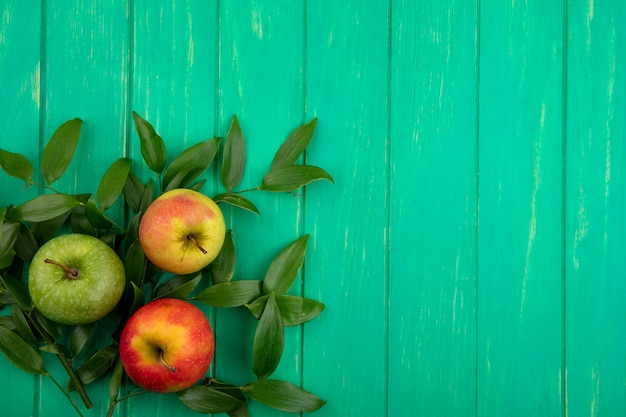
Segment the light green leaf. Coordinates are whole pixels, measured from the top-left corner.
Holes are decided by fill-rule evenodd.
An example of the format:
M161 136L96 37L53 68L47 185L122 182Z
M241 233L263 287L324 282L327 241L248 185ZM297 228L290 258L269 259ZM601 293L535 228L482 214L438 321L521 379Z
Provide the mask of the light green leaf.
M81 203L72 196L64 194L45 194L36 197L16 207L10 214L11 220L23 222L39 222L49 220L66 213Z
M13 153L0 149L0 166L8 175L22 180L28 183L32 182L33 169L29 160L21 154Z
M200 301L208 305L216 307L227 308L242 306L261 295L261 291L262 285L261 281L255 280L240 280L236 281L232 281L216 284L204 290L192 299Z
M109 384L109 394L111 400L115 400L119 392L121 385L124 371L123 364L118 356L115 365Z
M294 130L277 151L272 162L271 169L273 170L288 165L294 164L309 144L314 131L317 119L315 117L312 121Z
M266 379L259 379L243 386L242 391L255 400L270 407L283 411L295 413L300 412L312 412L324 406L327 403L305 390L293 384L286 381Z
M217 152L219 143L219 138L214 138L194 145L188 148L181 153L174 159L165 172L162 182L164 192L177 188L185 187L193 181L201 174L205 171L213 160Z
M3 326L0 326L0 349L10 362L19 368L26 372L34 374L45 374L44 361L40 353L38 352L22 338L12 331Z
M41 168L45 181L49 185L59 179L64 173L72 161L78 142L82 125L82 119L75 118L62 124L54 133L44 149L41 160Z
M223 162L221 175L223 184L228 192L238 185L243 176L246 159L246 149L244 137L236 116L234 116L226 139L223 152Z
M131 159L127 158L119 158L109 167L100 181L96 195L99 206L102 211L104 211L113 205L121 193L127 180L131 167Z
M236 259L235 247L232 238L232 231L230 230L226 232L226 233L223 245L216 259L211 264L211 273L213 284L217 284L231 281L234 274Z
M259 379L263 379L272 374L279 364L283 352L284 344L284 332L282 320L273 292L268 299L256 329L253 345L253 371Z
M76 356L83 350L89 339L92 333L94 325L92 323L84 325L76 326L73 331L70 342L70 347L72 356Z
M239 194L233 193L221 193L212 198L217 203L226 203L233 206L247 210L258 215L260 215L258 208L249 200Z
M166 148L162 139L155 131L151 124L134 111L132 113L134 122L140 141L140 149L144 160L146 164L150 169L158 174L162 172L166 162Z
M324 179L334 183L333 179L326 171L319 167L303 165L288 165L279 167L266 174L259 189L272 192L283 192L294 191L314 181Z
M268 268L263 283L263 291L266 295L273 291L277 295L281 295L287 292L297 277L298 271L303 265L307 242L310 235L307 234L301 237L283 249L274 259Z
M196 385L177 393L179 400L188 408L196 412L208 414L214 413L214 414L226 412L236 409L243 403L243 401L217 389L209 387Z
M112 227L112 223L107 219L103 213L98 207L94 197L91 194L85 207L85 213L86 217L92 226L96 228L103 229L109 229Z

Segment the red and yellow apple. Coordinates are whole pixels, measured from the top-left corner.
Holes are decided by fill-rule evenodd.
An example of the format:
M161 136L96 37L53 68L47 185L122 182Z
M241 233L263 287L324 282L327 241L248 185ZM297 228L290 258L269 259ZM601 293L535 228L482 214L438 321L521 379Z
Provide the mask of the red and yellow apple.
M225 224L223 215L219 207L213 200L201 193L190 189L175 189L164 193L151 204L143 215L138 230L139 240L146 256L154 265L166 271L178 274L189 274L197 272L212 262L220 252L225 236Z
M214 352L214 338L211 326L207 318L199 308L187 301L170 298L153 300L133 313L123 328L119 346L120 358L127 374L132 381L149 391L162 392L177 392L192 386L205 375L210 366Z

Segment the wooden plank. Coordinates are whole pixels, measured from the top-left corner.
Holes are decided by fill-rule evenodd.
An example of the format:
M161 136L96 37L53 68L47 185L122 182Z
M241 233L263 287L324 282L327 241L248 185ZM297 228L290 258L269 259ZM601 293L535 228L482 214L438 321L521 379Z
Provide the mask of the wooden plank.
M41 7L39 1L7 1L0 4L0 125L3 131L0 141L0 148L6 151L23 154L33 163L35 172L40 153L39 142L40 96L40 51L41 33L40 29ZM0 354L0 390L2 394L4 415L33 415L33 397L37 392L37 385L39 378L21 371ZM36 186L24 191L24 181L9 176L0 171L0 207L5 207L10 204L19 204L36 196L40 191ZM11 307L7 305L0 310L0 315L10 315ZM34 181L41 180L35 176Z
M74 159L65 175L52 185L59 191L73 193L96 193L98 180L117 158L125 155L125 140L127 112L128 54L127 7L125 1L117 0L108 2L73 1L46 1L44 14L45 54L42 75L43 100L42 105L42 127L44 145L60 124L75 117L81 118L84 122L78 147ZM67 400L49 380L43 380L37 413L47 416L67 416L70 408ZM108 405L108 381L95 382L87 391L95 405L84 415L105 416ZM85 355L92 353L101 345L111 343L109 337L91 341ZM56 364L49 371L58 375L61 385L65 385L67 380L61 367ZM122 214L119 207L111 216L119 219Z
M568 15L567 118L566 269L566 307L567 410L569 416L613 416L626 414L626 377L623 370L626 366L626 343L621 336L626 325L623 300L626 287L624 280L626 236L626 158L626 125L624 118L626 107L626 68L622 59L626 50L626 32L623 22L626 17L626 6L623 2L605 1L569 2Z
M476 316L477 150L477 46L478 12L476 4L432 1L419 3L392 2L391 100L390 281L389 288L389 384L388 415L432 415L442 416L471 415L475 408L476 390Z
M317 412L315 416L383 416L386 412L387 361L388 213L388 106L389 10L387 2L344 1L340 2L307 2L306 19L306 117L318 116L316 139L307 153L307 164L324 166L334 177L336 183L333 187L326 183L313 184L306 191L305 230L312 232L310 245L315 249L305 261L305 296L323 301L327 308L319 319L305 325L303 376L305 388L328 400L328 404Z
M130 19L132 30L132 75L130 90L130 107L152 124L165 143L168 164L181 152L190 146L217 135L216 122L217 94L217 2L197 2L186 0L178 0L170 2L157 2L146 0L137 0L132 3L133 10ZM142 416L146 415L176 417L198 415L182 405L176 395L147 394L132 398L120 408L128 407L127 416ZM151 179L158 185L159 177L146 166L141 155L138 136L132 121L129 125L129 153L134 162L133 169L144 181ZM207 180L201 191L211 197L216 190L215 171L217 165L215 161L200 178ZM213 310L207 306L197 303L209 318L214 322ZM172 274L165 274L164 279L170 278ZM155 194L162 192L157 188Z
M234 189L241 191L259 186L264 175L269 171L274 154L293 129L304 123L303 50L304 40L302 3L283 0L274 2L228 0L220 3L220 96L219 121L221 130L225 136L233 117L237 117L245 138L247 150L246 166L242 182ZM237 256L237 265L234 279L262 279L272 259L287 245L303 234L303 194L267 193L253 191L242 195L254 202L261 213L261 217L240 209L226 209L227 223L232 230ZM245 309L222 309L217 312L217 326L221 336L216 349L216 376L238 384L250 382L257 378L252 371L252 346L257 320ZM284 350L280 364L271 378L283 379L300 385L302 328L286 328ZM251 401L249 405L253 416L272 416L289 415ZM301 294L301 280L297 279L291 290L291 294Z
M478 291L478 323L477 416L528 415L561 415L563 411L563 355L562 186L562 72L563 2L516 1L512 3L482 2L480 18L479 186Z

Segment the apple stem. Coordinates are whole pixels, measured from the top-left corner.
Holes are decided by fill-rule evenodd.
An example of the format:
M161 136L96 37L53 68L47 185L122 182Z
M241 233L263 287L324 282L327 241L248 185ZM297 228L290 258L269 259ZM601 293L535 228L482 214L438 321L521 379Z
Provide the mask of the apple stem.
M198 241L194 235L191 234L187 236L187 239L192 241L197 248L204 254L207 254L207 251L200 245Z
M169 370L174 373L178 372L177 371L176 367L169 365L165 359L164 360L163 351L161 350L159 350L159 361Z
M67 278L70 279L76 279L80 276L80 271L78 269L70 267L59 262L49 259L45 258L44 261L46 263L52 264L57 266L63 269L67 274Z

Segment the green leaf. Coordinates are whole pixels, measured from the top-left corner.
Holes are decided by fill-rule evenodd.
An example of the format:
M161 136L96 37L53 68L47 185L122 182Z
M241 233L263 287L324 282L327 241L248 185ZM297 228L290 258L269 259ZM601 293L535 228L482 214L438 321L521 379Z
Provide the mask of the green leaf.
M15 328L17 332L27 343L32 344L36 344L37 342L36 338L32 330L29 325L23 310L18 304L13 304L11 307L11 313Z
M54 343L55 344L47 344L40 347L39 350L48 353L61 356L68 357L70 356L70 353L66 347L62 345Z
M132 298L130 304L130 309L128 312L129 316L142 306L144 305L144 297L142 289L133 282L131 282L131 286L133 291Z
M140 201L139 208L139 212L144 213L152 202L154 201L154 182L151 180L149 180L146 185L144 193Z
M140 286L143 278L146 257L139 240L137 239L129 247L124 260L125 270L127 279Z
M125 200L134 213L138 213L139 211L140 203L145 191L145 187L139 178L130 170L126 182L122 191Z
M202 278L202 274L199 273L195 275L176 275L158 287L155 292L155 298L170 298L187 299L200 282Z
M297 296L283 295L276 296L276 301L285 327L297 326L311 320L319 315L325 308L324 304L311 299ZM248 309L257 319L260 318L269 296L265 295L256 299L252 303L245 305Z
M267 294L273 292L279 295L286 293L293 283L297 275L298 271L303 265L307 242L310 235L306 234L283 249L274 259L267 270L263 284L263 292Z
M86 360L76 371L82 383L86 385L98 379L99 378L112 368L118 355L118 348L114 345L108 345L98 351ZM72 390L75 389L73 382L71 379L68 385L68 390Z
M177 393L179 400L188 408L196 412L208 414L215 413L222 413L237 409L243 402L243 401L217 389L209 387L195 385Z
M76 207L71 211L70 218L70 222L71 228L74 233L80 233L89 235L93 236L97 236L97 231L96 229L89 219L87 215L87 205L81 205ZM94 217L93 214L90 214L91 217Z
M226 139L223 152L223 162L221 176L223 184L228 192L238 185L243 176L246 159L246 149L244 137L236 116L234 116Z
M85 214L90 224L94 227L98 229L109 229L112 227L112 223L107 219L103 213L98 207L94 197L92 194L89 198L85 207Z
M155 131L151 124L134 111L132 113L135 126L137 132L140 140L140 149L144 160L146 164L150 169L158 174L162 172L166 162L166 148L162 139Z
M67 219L71 215L71 210L61 215L45 221L33 223L31 227L31 231L37 242L42 244L46 242L56 235Z
M175 158L169 166L163 177L162 183L164 192L172 189L185 187L188 185L207 169L217 153L219 142L219 138L214 138L194 145L186 149Z
M75 326L71 336L70 343L71 355L75 357L77 355L83 350L87 343L92 333L94 326L92 322L90 324Z
M0 276L0 281L3 285L10 293L13 298L19 306L23 309L27 311L32 311L34 307L33 303L28 290L27 284L18 279L8 276Z
M44 361L40 353L38 352L22 338L12 331L3 326L0 326L0 349L9 361L13 363L17 367L26 372L34 374L45 374Z
M324 179L334 183L333 179L326 171L319 167L303 165L290 165L286 166L282 166L273 170L266 174L259 189L264 191L277 192L283 192L294 191L314 181Z
M294 164L307 147L312 137L315 127L317 119L315 117L312 121L294 130L277 151L272 162L271 169L274 170L283 166Z
M6 222L0 225L0 231L1 234L0 239L0 258L5 256L12 251L16 240L19 235L20 228L20 224L16 222Z
M236 307L244 305L261 295L262 282L257 280L239 280L216 284L204 290L192 299L200 301L211 306L225 308Z
M62 124L54 133L44 149L41 160L41 167L44 178L47 184L50 185L62 176L72 161L78 142L82 125L82 120L75 118Z
M15 258L16 252L12 249L10 249L7 253L0 257L0 269L4 269L9 267L12 265ZM2 307L1 304L3 303L0 303L0 308Z
M36 321L43 330L49 335L55 339L59 339L62 335L62 325L49 319L41 314L38 310L34 309L30 316L31 320Z
M258 215L260 215L258 208L249 200L239 194L233 193L224 193L216 195L212 199L217 203L226 203L233 206L247 210Z
M16 207L10 214L11 220L23 222L39 222L49 220L64 214L80 204L78 200L72 196L64 194L45 194L36 197Z
M253 371L259 379L263 379L272 374L279 364L282 355L284 344L284 330L281 316L273 292L269 297L257 326L254 338L253 347Z
M14 246L17 256L27 262L31 262L32 258L40 246L29 228L24 224L20 224L20 232Z
M97 199L100 209L103 211L107 209L113 205L121 193L126 183L131 167L131 159L127 158L118 158L107 170L100 181L97 191Z
M231 417L250 417L250 414L248 406L246 402L242 402L240 406L237 408L233 410L227 412L228 416Z
M213 284L217 284L231 281L233 277L235 268L236 256L234 244L232 238L232 231L230 230L226 232L226 235L222 247L217 257L211 264L211 271Z
M118 356L115 365L109 384L109 393L111 401L116 399L120 389L124 371L123 364Z
M260 379L252 382L243 386L242 391L255 400L270 407L287 412L312 412L324 406L327 402L287 381L266 379Z
M0 149L0 166L8 175L22 180L28 183L32 182L33 170L31 163L23 154L13 153Z

